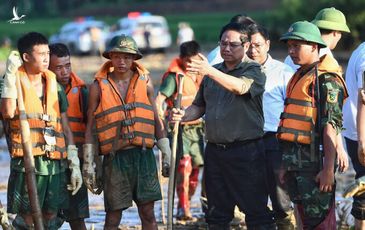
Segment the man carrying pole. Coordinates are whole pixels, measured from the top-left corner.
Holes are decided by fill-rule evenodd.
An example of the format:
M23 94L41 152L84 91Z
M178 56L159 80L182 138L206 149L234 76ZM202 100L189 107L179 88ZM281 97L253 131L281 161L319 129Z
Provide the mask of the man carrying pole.
M28 194L25 184L26 172L23 168L26 163L23 156L27 150L22 147L22 137L20 133L20 119L26 119L29 123L30 131L31 148L34 158L37 188L36 189L39 195L39 201L45 229L58 229L60 224L56 217L57 213L67 202L67 188L75 194L79 190L82 181L77 154L77 149L74 144L66 113L68 104L65 93L57 83L55 75L48 70L49 60L49 49L47 39L41 34L34 32L30 32L21 37L18 42L19 55L11 54L8 61L9 65L16 63L20 56L24 64L18 68L10 68L5 77L2 98L2 116L8 120L10 128L11 156L11 169L8 187L8 212L18 214L12 225L20 228L33 229L33 223ZM71 170L71 182L68 186L65 170L68 166ZM19 114L21 102L24 104L24 114ZM18 89L14 84L18 78ZM20 101L19 95L24 98ZM15 99L19 100L17 105ZM66 142L68 146L66 151Z
M182 129L182 146L177 147L182 149L184 155L177 159L178 163L177 172L177 194L179 199L177 217L178 220L194 220L190 211L190 200L194 193L198 185L199 167L203 166L204 131L203 128L204 125L202 119L198 119L194 121L181 123ZM185 78L181 94L181 105L184 109L190 106L198 90L203 77L200 75L194 75L187 72L187 65L193 59L201 60L198 54L200 51L200 45L195 41L188 41L180 45L180 56L172 61L167 71L163 77L159 92L156 98L156 105L160 117L164 119L166 114L163 108L163 103L166 102L169 111L176 106L174 102L178 99L178 89L181 85L180 76Z

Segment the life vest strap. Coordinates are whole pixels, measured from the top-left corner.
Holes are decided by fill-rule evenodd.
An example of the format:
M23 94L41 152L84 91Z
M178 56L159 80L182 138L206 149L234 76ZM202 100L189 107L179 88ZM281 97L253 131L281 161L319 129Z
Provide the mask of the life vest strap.
M286 98L284 102L285 105L291 104L303 106L308 107L312 107L312 103L304 100L302 100L291 98Z
M21 111L20 115L15 115L13 119L18 119L22 120L27 119L38 119L47 122L60 122L60 118L58 118L48 114L36 113L31 113L25 114L22 112Z
M312 121L312 117L306 116L290 113L282 112L280 116L280 119L290 119L304 121L308 122Z
M311 132L309 131L298 130L290 128L280 126L279 128L278 126L278 131L276 132L281 133L289 133L293 134L297 136L302 135L302 136L306 136L310 137L311 136Z
M119 106L113 107L100 113L95 115L95 119L97 119L104 116L120 111L127 111L135 109L137 107L138 107L153 111L153 107L150 105L144 103L136 102L132 102L134 103L130 103Z

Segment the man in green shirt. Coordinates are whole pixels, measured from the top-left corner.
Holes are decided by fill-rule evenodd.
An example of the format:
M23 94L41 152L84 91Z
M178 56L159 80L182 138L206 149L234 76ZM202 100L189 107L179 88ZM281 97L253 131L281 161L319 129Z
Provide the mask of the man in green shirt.
M201 118L194 121L182 123L182 146L179 146L182 150L183 155L179 161L177 171L177 185L176 189L179 200L178 207L177 219L182 220L194 220L190 211L190 199L194 194L198 184L199 167L203 166L203 159L204 137L203 122ZM189 41L181 44L180 47L180 56L172 61L168 69L164 75L160 89L155 101L160 117L164 119L165 111L163 108L163 103L167 102L167 110L171 110L174 106L174 102L177 98L178 84L180 83L178 75L180 74L184 77L183 85L181 106L185 108L190 106L198 90L203 77L204 76L192 74L186 71L187 65L189 63L194 59L201 59L198 55L200 48L199 44L195 41ZM204 191L202 191L203 197L204 195Z
M180 120L184 122L194 120L205 115L206 127L206 138L208 142L205 151L204 165L206 190L208 202L208 210L205 215L210 230L229 230L229 224L233 217L235 204L246 214L245 218L248 229L276 229L272 214L267 206L268 198L265 169L264 144L262 140L264 123L262 105L262 98L265 82L265 76L261 69L259 64L247 59L246 54L250 44L247 30L241 24L229 23L222 28L220 35L220 52L224 61L211 67L204 56L200 54L201 60L194 60L189 64L188 71L200 74L205 76L197 94L191 106L184 110L173 109L172 121Z

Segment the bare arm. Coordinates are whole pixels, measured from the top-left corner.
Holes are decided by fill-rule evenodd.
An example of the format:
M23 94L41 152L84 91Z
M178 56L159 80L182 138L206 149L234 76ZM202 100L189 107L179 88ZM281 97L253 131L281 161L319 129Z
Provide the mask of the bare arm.
M85 134L85 143L88 144L94 144L94 140L92 132L95 122L95 120L94 113L100 101L100 89L97 82L94 82L94 83L90 85L89 99L88 101L87 120Z
M68 119L67 114L68 113L65 112L61 113L61 122L63 129L64 134L65 136L66 144L69 145L73 145L75 144L74 141L72 132L70 128Z
M16 99L6 98L2 98L2 101L1 106L2 104L1 112L4 119L10 119L14 117L16 109Z
M163 124L163 122L159 116L158 112L157 111L157 107L154 98L154 90L153 86L152 81L149 81L147 87L147 95L152 106L154 114L155 124L155 132L156 138L157 140L167 136L167 133Z
M337 161L338 167L339 172L343 172L347 170L349 166L349 162L347 153L344 147L343 141L341 133L339 133L336 137L336 143Z
M319 179L320 185L320 191L324 192L328 192L332 191L334 182L334 167L336 155L336 140L337 136L335 128L330 124L326 124L323 131L323 138L324 152L325 158L324 156L323 168L319 173L316 178Z
M237 95L242 95L248 92L253 82L253 80L252 79L244 78L238 78L224 73L211 66L208 62L208 60L201 54L199 54L202 60L197 60L193 59L191 63L187 64L190 66L186 69L189 71L200 74L203 76L208 76L229 91Z
M156 107L158 114L161 119L164 119L164 115L163 104L167 97L163 94L160 92L158 92L158 94L155 100Z
M365 165L365 162L362 162L365 160L361 160L360 157L362 157L362 159L365 159L365 106L362 102L362 97L361 90L359 90L358 95L357 115L357 122L358 142L358 154L360 162L363 165Z

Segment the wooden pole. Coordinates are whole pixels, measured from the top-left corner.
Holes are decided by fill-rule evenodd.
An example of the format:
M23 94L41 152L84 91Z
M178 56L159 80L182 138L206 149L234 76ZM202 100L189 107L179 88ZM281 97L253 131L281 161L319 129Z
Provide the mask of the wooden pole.
M174 125L173 134L171 159L170 164L169 182L168 187L168 213L167 228L168 230L172 230L173 228L173 216L174 202L175 184L176 162L176 155L178 138L178 134L179 126L180 122L176 122ZM184 79L182 74L179 74L178 77L179 80L178 85L178 96L177 96L175 108L181 109L181 102L183 85L183 81Z
M21 85L20 84L20 78L18 75L16 79L17 96L17 100L18 104L20 125L22 140L23 153L25 173L25 177L31 209L34 226L36 230L44 230L43 219L39 201L36 184L35 169L34 162L34 158L32 152L32 144L30 136L30 129L28 121L26 116Z

